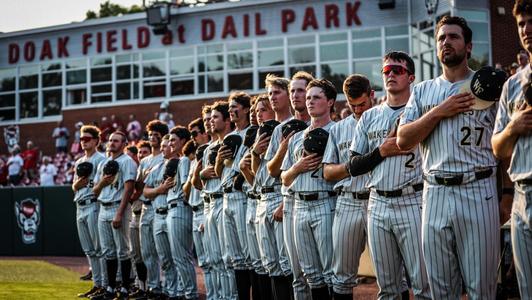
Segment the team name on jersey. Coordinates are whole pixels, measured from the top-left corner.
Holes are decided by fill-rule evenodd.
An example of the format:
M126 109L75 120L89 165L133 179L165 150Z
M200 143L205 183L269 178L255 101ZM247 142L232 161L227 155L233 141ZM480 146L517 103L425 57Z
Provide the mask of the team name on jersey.
M370 131L368 133L368 139L370 140L379 139L383 139L387 137L388 137L390 131L386 129L382 130Z
M349 141L348 141L338 144L338 148L340 152L344 150L349 148L352 142L350 139Z
M422 114L424 114L431 110L433 108L439 105L437 104L427 104L422 107Z

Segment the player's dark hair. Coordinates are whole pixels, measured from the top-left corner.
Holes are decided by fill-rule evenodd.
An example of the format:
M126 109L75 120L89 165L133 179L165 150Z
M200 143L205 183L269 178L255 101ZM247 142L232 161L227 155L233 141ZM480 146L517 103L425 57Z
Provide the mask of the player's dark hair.
M216 110L222 114L223 118L224 121L228 119L229 117L229 107L228 102L224 101L216 101L211 107L212 111Z
M343 91L345 95L349 98L354 99L361 97L364 93L370 97L372 88L370 82L366 76L359 74L353 74L346 78L343 84Z
M315 79L311 74L305 71L298 71L292 76L291 80L305 80L307 85L313 80Z
M473 34L471 28L468 26L467 22L464 18L456 16L450 16L446 15L441 18L438 22L436 26L435 35L437 41L437 39L438 33L440 28L444 25L456 25L462 28L463 37L464 37L465 44L467 44L471 43Z
M189 140L183 147L182 151L185 156L187 156L193 153L195 153L197 147L195 143L191 140Z
M205 104L204 106L203 104L202 111L202 116L204 116L206 114L210 114L212 110L212 106L207 104Z
M91 125L83 125L80 130L80 133L87 133L91 135L94 139L99 139L100 137L100 133L101 133L100 129L95 126Z
M391 51L384 55L384 56L382 60L384 62L387 60L401 61L405 62L409 73L412 75L416 74L415 73L415 66L414 62L410 56L405 52L401 51Z
M327 99L330 100L328 99L336 100L337 95L337 91L335 87L329 80L325 79L315 79L308 83L306 90L308 91L313 87L318 87L322 89Z
M138 149L145 148L149 149L150 153L151 151L151 146L149 142L144 140L140 141L136 144L136 146Z
M278 75L272 74L267 74L266 78L265 79L265 87L267 88L273 86L275 86L284 90L288 93L289 93L289 89L288 88L289 84L289 80L285 78L281 77L276 76Z
M201 134L205 133L205 129L203 121L201 118L196 118L188 124L188 130L191 131L194 127L198 127L199 130Z
M166 123L158 120L151 120L146 126L146 131L152 131L157 132L161 134L161 136L165 136L169 131L168 127Z
M516 17L519 15L532 15L532 1L530 0L516 0L512 11L514 17Z
M181 139L183 139L187 141L190 140L191 136L191 135L188 129L183 126L179 125L177 125L170 130L170 134L174 134L175 135Z
M248 94L242 91L235 91L231 93L228 99L228 102L234 101L241 105L245 108L250 108L250 106L251 96Z
M126 148L126 149L135 155L139 154L138 153L138 148L136 146L132 145L131 145Z

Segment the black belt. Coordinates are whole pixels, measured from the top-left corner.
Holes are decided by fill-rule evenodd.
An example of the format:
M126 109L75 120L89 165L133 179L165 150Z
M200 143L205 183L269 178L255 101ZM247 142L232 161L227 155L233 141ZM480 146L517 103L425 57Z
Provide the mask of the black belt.
M112 202L100 202L101 205L105 207L108 207L113 206L120 203L120 201L116 201Z
M144 205L151 206L152 204L153 203L149 200L143 201L141 199L141 201Z
M370 193L368 192L346 192L342 191L341 194L342 195L349 195L354 199L364 200L368 200L370 195Z
M223 193L231 193L233 192L233 188L230 186L228 187L224 187L223 189Z
M460 173L460 175L441 177L443 176L434 176L434 178L437 183L438 184L446 186L453 186L462 184L464 175ZM475 172L475 179L477 180L481 180L487 178L491 176L493 172L492 168L481 171Z
M524 180L519 180L516 182L520 185L532 185L532 179L522 179Z
M198 211L203 210L204 206L201 204L196 206L191 206L193 212L197 212Z
M376 190L377 194L378 194L381 196L390 198L399 197L403 195L403 189L400 189L396 190L388 191ZM412 185L412 187L416 193L423 190L423 183L418 183L420 184L416 184Z
M298 193L299 199L306 201L314 201L319 199L320 193L312 193L308 194ZM328 191L327 194L332 197L335 196L337 196L337 193L333 191Z
M276 192L275 188L274 186L270 186L268 187L262 187L260 191L262 193L260 194L272 193Z
M247 198L251 199L255 199L256 200L260 198L260 195L255 194L257 193L251 192L247 192L247 194L246 192Z
M160 215L166 215L168 212L168 208L166 207L161 207L156 209L155 208L155 213L159 214Z
M79 201L77 202L78 206L83 206L88 205L92 203L94 203L98 200L95 198L90 199L81 201Z
M223 193L213 193L209 195L211 201L221 198L223 198Z

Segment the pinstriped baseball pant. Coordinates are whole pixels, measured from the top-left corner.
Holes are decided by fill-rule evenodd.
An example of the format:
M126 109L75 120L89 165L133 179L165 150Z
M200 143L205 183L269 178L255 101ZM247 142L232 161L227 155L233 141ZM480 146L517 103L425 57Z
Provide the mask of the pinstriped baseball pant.
M352 294L352 290L356 285L356 279L359 265L360 257L365 248L367 237L366 231L367 225L367 210L368 200L353 199L348 193L347 195L338 196L332 230L333 235L332 239L333 243L333 287L335 292L341 294Z
M378 195L373 189L370 194L370 199L368 205L368 242L379 288L378 299L399 299L402 291L403 265L410 277L415 299L430 299L430 294L426 270L422 252L421 239L421 192L413 193L397 197L385 197Z
M250 256L251 261L251 265L257 274L267 274L262 263L260 255L260 251L257 238L256 229L256 221L255 223L256 215L257 199L248 199L247 203L246 218L246 230L248 249Z
M102 258L102 254L99 240L98 225L99 206L97 202L82 206L77 205L76 223L81 246L85 254L88 258L92 270L94 286L103 287L107 285L105 273L106 265Z
M283 237L287 255L289 259L293 277L292 285L294 293L294 299L299 300L311 299L310 287L304 277L299 262L299 257L296 250L294 235L294 197L283 195L283 200L284 204L283 209Z
M524 299L532 299L532 187L528 186L522 188L516 184L514 200L513 199L511 222L511 233L514 257L515 265L521 298Z
M193 249L192 228L192 210L189 204L185 205L183 201L178 201L177 206L168 210L167 220L169 235L169 240L171 248L173 261L179 275L183 284L185 296L189 299L193 298L194 300L198 296L195 270L194 266L192 250Z
M295 242L300 264L304 275L311 289L332 286L332 278L333 274L332 267L332 229L335 207L335 199L331 197L312 201L307 201L296 199L294 207L295 210L294 221Z
M141 250L140 241L140 214L136 215L133 213L131 217L131 220L129 226L130 233L130 237L131 255L133 264L137 264L142 262Z
M207 300L215 299L215 284L211 275L211 267L209 262L207 259L207 246L205 242L206 238L203 232L199 230L201 224L205 223L204 210L200 210L193 212L193 221L192 234L194 245L195 251L197 256L198 266L203 269L206 292L206 296Z
M227 269L224 263L222 249L224 249L223 234L223 199L219 198L211 201L211 207L210 212L206 219L206 233L208 236L210 247L213 270L215 273L218 280L219 289L219 295L220 299L232 299L236 294L236 286L234 274L231 269Z
M121 226L115 229L111 224L120 204L114 204L116 205L106 207L101 205L98 218L98 224L99 236L103 253L103 257L108 260L117 259L117 257L120 261L125 260L130 258L129 237L129 219L131 214L129 204L124 213Z
M173 297L177 296L182 291L179 291L177 270L172 257L168 228L166 220L167 216L155 213L153 224L153 231L155 244L161 265L165 280L163 285L163 289L169 296Z
M273 214L280 204L282 200L281 193L269 193L267 194L262 194L260 200L258 200L256 211L256 228L257 238L261 255L261 260L265 268L270 276L285 276L291 274L291 270L284 243L282 223L273 220Z
M499 210L495 176L459 186L447 186L426 184L423 193L423 251L427 267L431 291L433 299L458 299L461 294L463 280L469 299L495 299L500 242L499 235Z
M241 192L235 192L231 193L224 193L223 203L224 235L225 251L228 256L228 264L237 270L245 270L250 269L250 261L246 233L245 217L247 208L247 198L245 194Z
M140 222L140 241L142 258L147 269L147 287L154 290L160 290L160 280L159 261L154 239L153 222L155 213L152 205L143 205Z

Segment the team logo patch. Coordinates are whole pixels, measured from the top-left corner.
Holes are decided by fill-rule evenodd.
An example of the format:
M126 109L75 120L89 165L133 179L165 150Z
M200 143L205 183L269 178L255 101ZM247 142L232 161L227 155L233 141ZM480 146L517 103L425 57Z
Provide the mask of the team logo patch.
M425 0L425 6L428 14L431 15L436 12L438 5L438 0Z
M40 222L40 203L38 199L27 198L19 202L15 202L15 214L17 221L17 223L22 232L22 240L24 244L32 244L36 242L36 236Z

